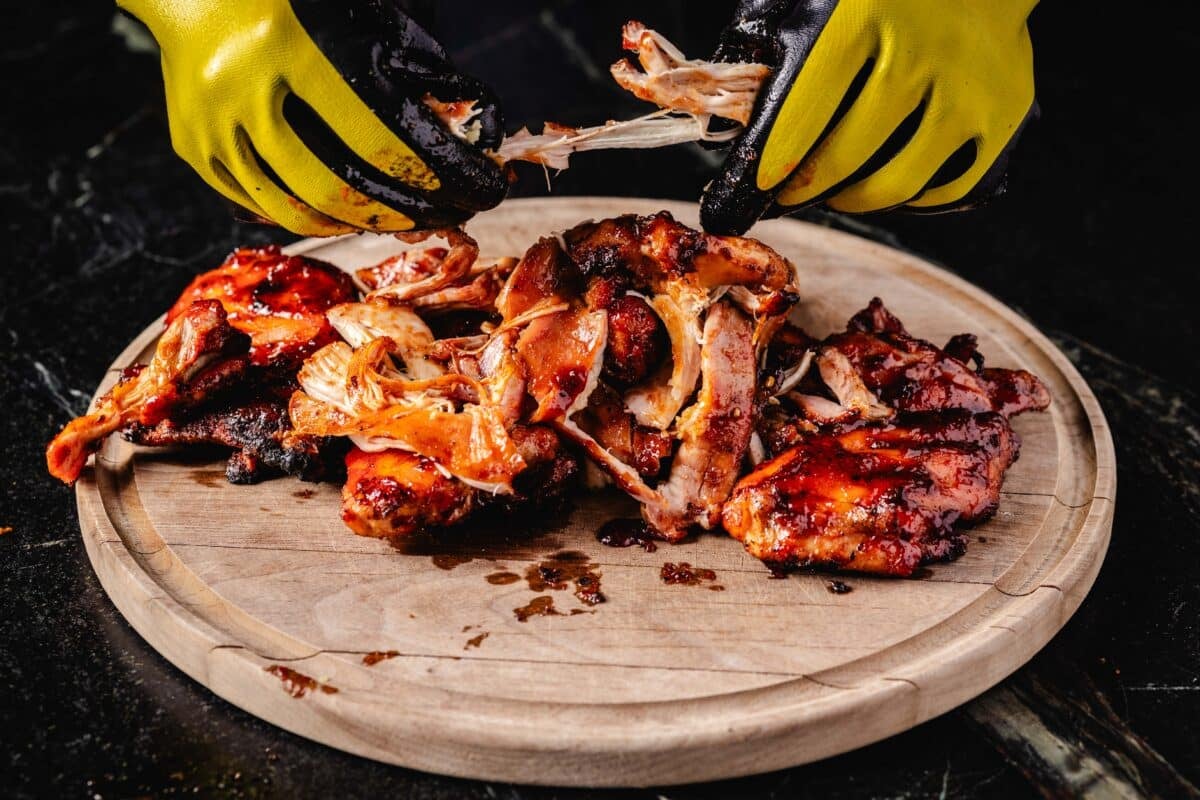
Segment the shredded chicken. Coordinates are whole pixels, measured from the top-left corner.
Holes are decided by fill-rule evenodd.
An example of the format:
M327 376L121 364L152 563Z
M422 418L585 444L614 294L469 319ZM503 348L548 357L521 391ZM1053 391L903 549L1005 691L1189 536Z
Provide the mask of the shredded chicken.
M147 366L130 369L108 393L97 400L93 411L70 422L50 443L46 452L48 471L67 484L77 481L90 454L96 450L105 437L130 423L153 427L193 396L195 386L206 384L206 372L226 375L221 362L239 358L244 365L251 338L233 329L221 304L215 300L198 300L179 311L159 339L153 358Z
M504 140L493 156L498 162L525 161L560 170L568 168L570 156L577 152L606 149L650 149L697 141L727 142L740 132L738 128L709 132L707 119L687 114L677 114L667 108L631 120L609 121L601 125L579 128L544 123L542 134L535 134L524 128Z
M739 311L722 301L713 306L706 317L702 351L702 384L694 403L681 414L677 423L681 443L673 461L669 478L658 490L664 503L644 508L646 520L669 540L682 538L692 524L708 529L718 524L722 506L739 475L752 432L755 389L754 359L751 324Z
M451 247L443 254L427 250L412 256L405 253L390 259L372 269L372 277L378 281L367 295L368 301L379 301L400 305L445 289L458 283L469 275L478 255L478 244L460 228L417 233L408 241L420 241L432 236L443 238ZM429 271L422 275L416 270L424 268ZM359 278L365 282L365 276L360 272Z
M894 409L881 403L843 353L835 348L829 347L823 349L816 359L821 378L835 396L840 406L857 412L862 418L871 420L891 418L895 413Z
M602 368L608 330L606 312L591 312L579 307L538 318L525 327L515 346L524 367L528 391L538 406L529 417L532 422L550 422L574 411L586 404L587 398L594 389Z
M687 112L701 118L715 116L736 121L742 125L748 124L755 99L762 83L771 71L767 65L751 63L724 63L689 59L664 36L636 21L630 21L623 28L623 48L638 55L641 71L627 59L620 60L611 67L612 75L619 85L639 98L673 111Z
M571 154L587 150L655 148L696 141L727 141L737 136L749 119L761 84L771 71L767 65L750 63L722 63L688 58L663 35L633 20L624 25L622 47L636 54L641 70L626 58L613 64L610 71L616 83L636 96L660 107L658 111L636 118L577 129L548 122L537 135L524 128L506 138L491 155L499 164L521 160L560 170L568 167ZM424 100L452 134L474 144L480 131L473 101L443 102L428 94ZM724 129L710 130L710 118L720 117L740 124Z
M563 234L567 257L581 275L593 280L614 276L636 291L647 293L651 306L666 328L672 358L642 383L627 390L626 403L641 424L667 430L694 391L700 370L702 316L711 304L735 286L757 300L752 313L759 329L783 319L799 297L795 266L767 246L751 238L712 235L687 228L665 213L644 217L627 216L579 225Z
M404 373L411 379L431 379L443 374L444 370L428 357L435 340L432 332L420 316L408 308L371 302L342 304L327 311L329 321L341 336L352 348L361 347L376 339L387 337L392 343L392 351L401 361Z

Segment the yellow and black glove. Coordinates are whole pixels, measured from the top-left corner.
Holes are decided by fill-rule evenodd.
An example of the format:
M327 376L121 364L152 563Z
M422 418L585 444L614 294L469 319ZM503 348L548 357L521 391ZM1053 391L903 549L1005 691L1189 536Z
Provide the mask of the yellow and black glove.
M215 189L254 213L299 234L326 235L356 230L397 231L453 225L502 201L508 187L502 172L481 150L498 145L504 130L496 98L483 84L454 71L440 45L391 0L120 0L119 5L147 25L160 45L171 136L176 151ZM450 134L421 99L427 92L442 101L477 100L479 109L479 138L473 146Z
M820 202L840 212L862 213L902 206L925 212L953 210L977 204L1000 189L1009 151L1027 119L1036 112L1032 50L1026 20L1038 0L741 0L732 24L723 33L716 61L759 61L776 67L759 95L752 121L731 149L720 174L704 192L701 220L709 231L740 234L775 204L780 211Z

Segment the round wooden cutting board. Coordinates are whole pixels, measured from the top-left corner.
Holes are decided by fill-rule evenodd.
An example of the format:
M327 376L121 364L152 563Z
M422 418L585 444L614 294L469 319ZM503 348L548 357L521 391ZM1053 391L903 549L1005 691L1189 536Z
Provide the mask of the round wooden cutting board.
M587 495L570 514L541 522L517 517L443 541L399 546L353 535L339 520L339 486L278 479L255 486L229 485L218 457L138 448L111 436L77 487L82 531L92 563L108 595L136 630L166 658L221 697L289 731L370 758L456 776L539 784L627 786L694 782L772 770L836 754L893 735L969 700L1017 669L1056 633L1080 604L1102 562L1111 531L1116 468L1109 432L1094 395L1060 351L1017 314L957 277L907 254L842 233L792 220L761 222L752 233L797 263L804 295L795 319L817 336L837 330L874 296L880 296L915 335L940 343L963 331L975 332L989 365L1030 369L1051 387L1052 410L1015 419L1024 448L1007 477L998 514L972 532L967 554L910 580L841 576L852 592L832 593L829 575L801 574L779 581L729 537L712 534L649 551L604 547L594 539L600 521L636 513L631 503L614 494ZM696 205L644 199L563 199L513 200L467 224L485 256L519 255L537 238L587 219L666 208L687 224L697 225ZM525 572L563 551L577 551L600 578L607 602L588 607L567 590L532 589ZM370 265L405 247L394 238L365 235L301 243L292 248L348 268ZM666 585L659 572L668 560L716 572L698 585ZM162 326L159 320L125 350L112 366L146 359Z

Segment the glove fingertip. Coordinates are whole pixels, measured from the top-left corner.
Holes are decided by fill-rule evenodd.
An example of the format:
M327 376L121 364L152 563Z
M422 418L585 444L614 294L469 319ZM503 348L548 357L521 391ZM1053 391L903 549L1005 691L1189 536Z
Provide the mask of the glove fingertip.
M701 224L705 231L721 235L740 235L750 228L767 210L773 202L773 192L758 189L754 180L754 163L736 149L727 158L724 169L706 188L701 197Z

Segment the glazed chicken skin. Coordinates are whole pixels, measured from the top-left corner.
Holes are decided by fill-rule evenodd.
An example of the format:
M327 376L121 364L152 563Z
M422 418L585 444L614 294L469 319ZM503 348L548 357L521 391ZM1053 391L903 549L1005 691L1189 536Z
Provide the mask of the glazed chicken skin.
M154 426L200 399L218 392L244 375L250 338L229 326L224 309L218 302L210 300L191 304L174 318L161 336L149 365L135 365L124 370L116 385L96 401L93 411L70 422L48 445L46 453L48 471L69 485L78 479L90 454L96 450L108 435L128 425Z
M287 437L291 429L286 401L294 387L295 373L307 355L337 337L324 312L356 296L353 283L345 273L319 261L283 254L277 246L236 249L221 266L195 277L166 315L165 327L151 365L131 365L111 393L100 401L95 412L71 422L47 450L52 473L69 483L76 480L87 456L107 434L118 431L135 444L154 447L216 445L233 449L225 474L232 483L252 483L277 474L297 475L310 481L325 474L324 439Z
M879 424L860 423L800 437L794 445L741 480L722 510L722 526L755 557L780 567L818 567L908 577L922 564L955 558L966 549L966 537L956 529L984 520L997 509L1004 472L1017 457L1018 443L1007 421L1000 414L953 411L911 413L894 422Z
M574 456L564 450L552 430L538 426L516 426L513 436L528 467L514 480L514 492L509 495L496 495L478 490L446 474L433 459L395 448L369 453L354 446L345 457L347 475L343 490L342 521L355 533L366 536L393 538L452 526L477 513L498 510L510 512L536 505L539 511L553 510L565 499L576 483L578 463Z
M924 411L957 408L974 412L997 411L1009 416L1029 410L1041 410L1049 404L1049 393L1039 381L1027 371L983 369L975 337L969 334L956 335L944 350L908 334L900 321L885 308L879 298L874 298L869 305L850 320L845 333L829 337L821 349L823 355L835 353L845 356L849 365L861 378L863 383L882 403L899 411ZM968 365L971 361L978 362L975 370Z
M390 449L379 452L367 452L355 447L346 456L347 478L343 488L342 518L347 527L359 535L381 537L404 536L424 529L449 526L463 519L474 510L476 492L466 485L443 473L432 459L398 449Z
M277 245L258 248L240 248L231 253L221 266L197 276L184 290L167 315L168 324L197 300L217 300L224 306L230 325L251 336L250 359L254 365L294 370L309 354L338 337L324 314L330 307L357 299L353 282L347 274L326 263L300 256L285 256Z
M1019 455L1019 440L1008 422L1009 415L1047 407L1051 399L1044 385L1027 371L984 369L972 336L956 336L944 350L910 336L877 298L851 319L846 331L819 342L798 330L788 331L776 354L778 360L806 345L816 354L814 373L803 377L797 388L765 406L757 423L765 454L774 455L739 481L722 511L722 526L755 556L777 567L813 567L903 576L911 575L920 565L958 557L967 545L961 529L988 518L997 509L1004 473Z
M232 448L225 475L231 483L253 483L282 474L318 481L327 471L329 440L321 437L292 437L286 402L295 385L295 373L307 356L338 337L325 312L357 296L349 275L319 260L285 254L275 245L258 248L238 248L218 267L195 277L166 315L168 324L197 301L219 301L231 326L249 337L247 372L224 393L204 398L153 425L131 425L122 432L130 442L148 447L214 445Z

